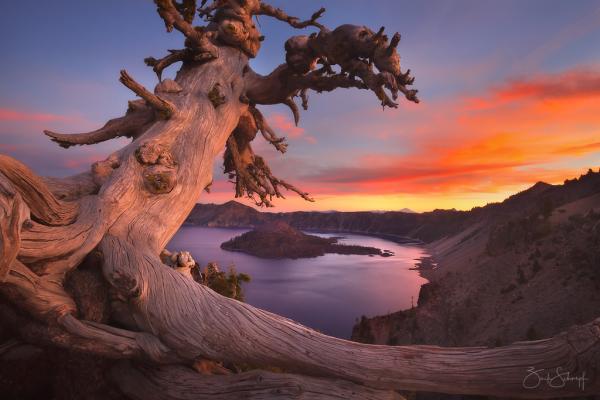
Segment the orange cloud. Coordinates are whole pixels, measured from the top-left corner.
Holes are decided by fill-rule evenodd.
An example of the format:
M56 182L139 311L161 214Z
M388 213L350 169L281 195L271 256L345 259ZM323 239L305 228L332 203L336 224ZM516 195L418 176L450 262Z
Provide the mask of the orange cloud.
M369 121L384 120L368 133L376 138L379 130L402 126L402 130L411 132L402 136L404 146L412 150L404 154L373 154L360 157L351 165L339 168L326 169L304 177L317 190L324 190L328 193L418 193L443 196L467 192L496 193L505 192L509 189L543 180L556 183L580 173L581 168L568 162L600 151L599 135L600 131L600 74L586 69L576 69L553 75L541 75L510 82L501 88L495 87L479 95L431 103L419 111L406 113L402 110L402 117L388 114L376 116L369 114Z
M539 181L557 183L585 172L590 167L597 169L600 165L600 73L584 68L575 68L555 74L540 74L507 82L477 93L430 102L425 101L417 106L403 104L396 112L383 112L375 108L361 112L353 111L343 116L345 126L352 127L356 139L361 143L366 139L380 142L385 138L385 145L353 149L338 155L334 152L320 165L313 158L297 159L293 168L281 169L277 159L272 160L273 172L309 192L318 200L316 204L305 204L289 195L289 200L277 202L278 206L285 209L388 209L409 207L419 211L434 208L470 208L491 201L498 201ZM282 132L294 125L282 115L272 120ZM345 131L330 132L344 136L345 140L354 140Z
M526 79L514 80L507 85L498 89L496 94L500 100L512 100L522 98L555 98L596 96L600 95L600 74L597 70L585 69L576 69L553 75L547 74L536 77L533 79Z

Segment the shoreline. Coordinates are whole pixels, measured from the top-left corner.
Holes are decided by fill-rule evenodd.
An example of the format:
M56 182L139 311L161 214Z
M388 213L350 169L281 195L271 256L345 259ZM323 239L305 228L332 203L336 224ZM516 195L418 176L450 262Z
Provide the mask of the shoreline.
M418 239L405 236L387 233L360 231L339 230L331 229L308 229L297 227L295 228L303 232L328 234L332 233L361 235L364 236L373 237L391 241L397 244L406 245L416 245L426 247L426 243ZM182 226L209 228L228 229L246 229L251 230L256 228L261 225L235 226L211 226L203 224L197 224L185 221Z

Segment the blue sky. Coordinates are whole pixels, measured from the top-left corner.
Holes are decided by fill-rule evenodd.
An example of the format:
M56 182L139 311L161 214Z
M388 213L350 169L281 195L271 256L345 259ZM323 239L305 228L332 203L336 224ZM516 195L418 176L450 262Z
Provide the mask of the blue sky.
M594 115L600 89L594 86L600 64L600 1L370 1L341 0L271 1L272 4L304 19L323 5L327 10L321 21L332 28L344 23L361 24L403 34L399 49L404 67L412 70L423 102L419 105L403 104L399 109L382 112L372 92L341 90L331 94L311 95L309 111L302 113L300 129L291 126L289 111L281 105L262 109L290 140L290 150L283 159L264 144L256 144L256 150L267 157L276 173L310 190L320 201L310 206L293 199L277 202L281 209L360 209L399 209L407 206L423 210L440 206L464 208L499 199L540 179L556 182L600 163L599 148L594 146L599 120ZM41 134L42 128L70 132L92 129L123 113L132 94L118 83L118 70L124 69L149 88L157 82L154 74L143 62L144 57L165 55L167 49L183 47L181 34L166 32L151 0L108 0L100 2L59 0L34 2L10 2L3 6L0 28L2 58L0 82L0 150L25 161L40 174L65 176L86 169L91 161L99 159L125 143L121 140L87 148L61 149ZM280 22L260 17L260 29L267 38L259 55L250 65L259 72L267 73L284 60L283 43L288 37L301 33ZM583 82L591 91L574 97L548 96L548 87L565 78ZM203 200L220 202L232 197L233 191L223 179L215 185L216 192ZM511 159L503 169L481 167L483 157ZM474 99L487 102L486 110L469 108ZM396 168L399 172L382 180L373 178ZM566 152L577 145L588 146L589 152ZM349 179L346 174L360 175L366 166L365 179ZM523 138L523 147L513 146L513 138ZM548 114L553 100L561 111ZM518 91L534 85L536 93ZM528 116L543 123L527 122ZM217 162L215 176L221 175ZM563 140L567 132L572 141ZM165 76L175 74L174 67Z

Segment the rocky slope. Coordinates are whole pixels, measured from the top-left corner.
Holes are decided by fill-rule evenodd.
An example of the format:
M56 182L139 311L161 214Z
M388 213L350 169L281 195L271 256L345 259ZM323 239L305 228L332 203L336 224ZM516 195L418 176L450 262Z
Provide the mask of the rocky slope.
M363 319L354 328L353 339L366 342L396 344L422 343L446 345L499 345L515 341L551 336L577 323L584 323L596 317L600 299L600 173L591 171L579 178L568 180L561 185L551 185L540 182L502 202L475 208L469 211L441 210L420 214L397 212L327 212L262 213L233 201L223 206L198 205L189 219L206 226L256 226L267 221L282 220L297 228L312 230L367 233L414 237L425 242L435 258L436 269L427 268L420 272L431 282L422 288L417 307L384 316Z
M346 245L338 244L336 238L324 238L303 233L282 221L273 221L264 224L253 230L245 233L221 244L221 248L231 251L239 251L263 258L304 258L321 256L327 253L392 256L392 254L373 247L368 247L353 245Z
M431 282L422 287L417 307L383 316L362 319L353 329L353 340L371 343L402 344L421 343L445 345L473 345L496 346L520 340L532 340L551 336L575 324L588 322L597 317L600 306L600 173L590 172L582 177L554 186L541 183L500 203L473 210L463 217L465 228L428 243L438 268L423 270L422 274Z
M234 228L253 228L267 221L265 214L258 211L253 208L234 201L230 201L221 205L213 204L197 204L187 218L186 223L200 226Z

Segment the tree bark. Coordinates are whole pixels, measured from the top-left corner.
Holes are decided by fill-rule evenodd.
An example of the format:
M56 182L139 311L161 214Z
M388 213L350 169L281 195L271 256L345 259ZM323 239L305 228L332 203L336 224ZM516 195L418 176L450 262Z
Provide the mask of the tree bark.
M383 90L387 88L395 99L399 90L409 100L417 102L416 91L405 88L413 82L408 73L400 73L396 34L389 43L382 30L375 33L364 27L344 25L331 32L316 21L322 10L304 23L256 0L238 1L219 0L200 12L212 21L206 28L192 27L189 15L193 1L181 5L170 0L155 1L168 29L177 29L187 37L185 50L172 52L178 56L147 61L158 72L176 60L184 62L174 81L164 80L151 93L123 71L120 80L144 100L131 103L127 114L90 133L67 135L45 132L62 146L89 144L119 136L133 137L133 142L93 166L90 172L66 179L41 179L18 161L0 155L0 291L10 306L0 309L0 317L26 342L60 347L114 359L135 359L141 367L121 366L112 376L131 398L191 398L208 395L218 398L235 398L243 393L255 398L299 397L306 398L395 398L394 389L534 398L582 395L582 389L572 383L558 389L543 385L529 392L522 385L530 366L547 371L563 368L573 375L586 373L585 393L599 393L600 320L544 341L518 343L497 349L420 346L398 347L366 345L329 337L282 317L224 297L164 264L159 256L212 179L213 160L228 143L230 173L237 175L237 195L259 195L261 204L269 205L271 197L282 197L277 184L309 198L307 194L273 176L263 159L253 153L250 144L259 129L281 151L285 149L256 108L256 104L288 104L298 117L292 97L301 96L306 103L306 90L325 91L341 87L373 90L384 106L396 106ZM74 272L94 249L102 254L101 271L119 308L109 321L85 321L80 300L65 288L65 277ZM251 71L247 60L257 54L261 42L252 15L270 15L296 27L317 26L319 35L294 37L286 45L286 62L264 77ZM201 377L184 368L200 358L261 368L275 368L304 375L253 372L221 377ZM338 64L343 71L334 74L329 64ZM322 62L323 68L315 71L316 62Z
M135 400L189 400L206 398L223 400L252 399L256 400L267 399L299 399L312 400L342 399L365 400L403 400L402 396L396 392L369 388L346 381L310 377L306 376L260 371L254 371L225 376L199 376L197 372L181 366L157 367L137 367L125 364L120 364L111 370L111 377L123 392Z

